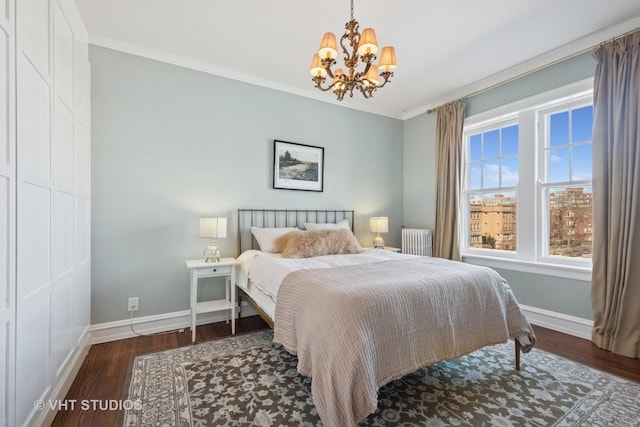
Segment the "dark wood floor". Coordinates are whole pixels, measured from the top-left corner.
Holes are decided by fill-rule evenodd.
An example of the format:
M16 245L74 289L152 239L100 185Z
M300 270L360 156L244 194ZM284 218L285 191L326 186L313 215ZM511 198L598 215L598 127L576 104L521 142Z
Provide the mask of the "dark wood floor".
M175 332L147 337L137 337L92 346L67 396L67 401L98 400L104 401L121 399L127 371L131 357L136 355L170 349L191 344L191 334L188 328L182 333ZM620 356L598 349L589 341L539 327L534 327L538 340L536 348L554 353L589 366L640 382L640 361ZM76 406L75 410L59 411L52 426L114 426L118 415L117 411L99 411L79 410ZM230 336L230 327L223 322L197 327L196 342L200 342ZM266 324L257 316L237 320L236 333L243 333L266 328ZM522 358L526 363L526 354Z

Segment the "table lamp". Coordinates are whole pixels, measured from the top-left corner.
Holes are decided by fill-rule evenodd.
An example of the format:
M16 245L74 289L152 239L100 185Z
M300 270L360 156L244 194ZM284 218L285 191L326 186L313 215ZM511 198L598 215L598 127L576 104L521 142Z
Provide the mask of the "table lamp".
M211 241L204 251L205 258L205 262L219 262L221 257L221 250L216 246L215 238L226 238L227 224L227 217L213 217L211 218L200 218L200 228L199 235L203 238L211 238Z
M373 244L375 248L383 248L385 243L383 238L381 237L380 233L388 233L388 217L370 217L370 231L378 234L374 239Z

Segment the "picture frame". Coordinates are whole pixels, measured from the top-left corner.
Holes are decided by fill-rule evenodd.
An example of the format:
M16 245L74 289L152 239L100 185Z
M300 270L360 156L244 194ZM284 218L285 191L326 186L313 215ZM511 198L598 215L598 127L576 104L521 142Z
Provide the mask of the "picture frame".
M278 140L274 140L273 189L280 189L323 192L324 174L324 148L320 147Z

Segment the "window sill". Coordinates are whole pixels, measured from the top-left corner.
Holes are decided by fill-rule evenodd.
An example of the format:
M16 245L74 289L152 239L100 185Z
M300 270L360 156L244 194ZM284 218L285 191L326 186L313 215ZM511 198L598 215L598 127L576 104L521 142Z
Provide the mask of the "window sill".
M543 275L547 276L558 277L589 282L591 281L591 267L568 266L549 263L527 261L515 259L509 259L478 255L468 254L462 254L462 261L472 264L503 269Z

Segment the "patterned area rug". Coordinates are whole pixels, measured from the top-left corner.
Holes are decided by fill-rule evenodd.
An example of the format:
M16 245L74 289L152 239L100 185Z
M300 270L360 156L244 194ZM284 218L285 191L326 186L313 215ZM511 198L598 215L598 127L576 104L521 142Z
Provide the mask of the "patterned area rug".
M360 424L367 426L640 426L640 384L613 376L536 349L524 356L520 373L513 369L513 342L484 348L456 360L441 362L389 383L380 390L378 411ZM272 330L267 330L136 357L132 362L130 379L124 398L141 404L124 413L123 426L251 426L312 426L321 425L310 394L310 380L296 373L297 359L272 342Z

